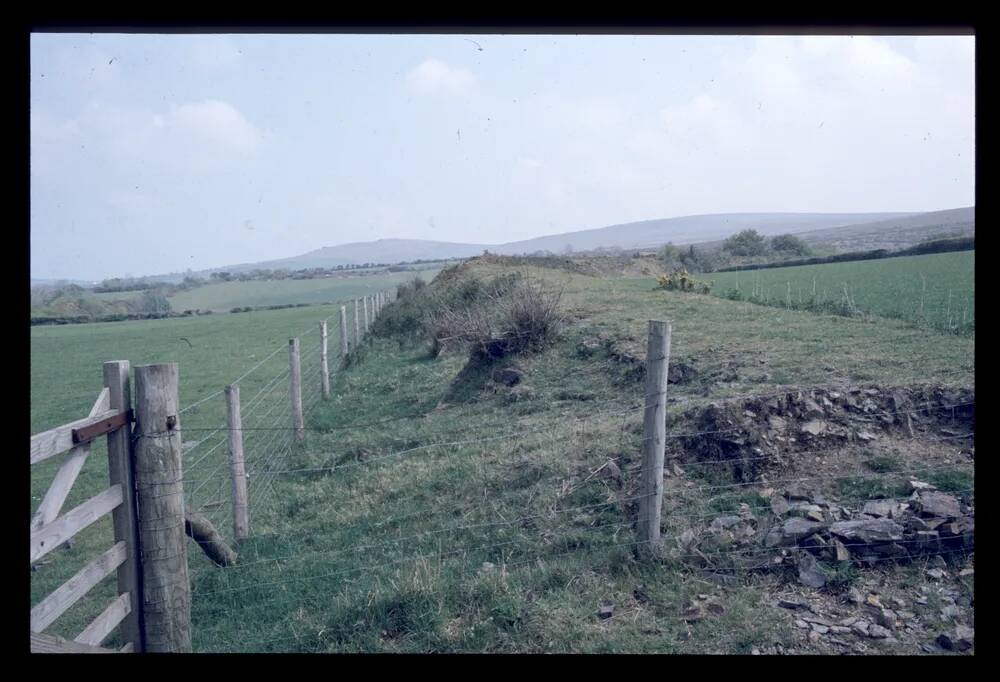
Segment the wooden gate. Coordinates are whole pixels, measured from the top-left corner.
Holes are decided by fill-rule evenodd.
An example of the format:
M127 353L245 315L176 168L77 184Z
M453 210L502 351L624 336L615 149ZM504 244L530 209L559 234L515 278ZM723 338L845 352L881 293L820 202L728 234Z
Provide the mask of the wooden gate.
M65 453L65 458L30 523L30 563L34 564L56 548L107 514L113 516L114 544L30 610L30 650L39 653L102 653L137 652L143 649L139 558L131 433L132 412L128 360L104 363L104 385L88 416L32 437L30 463L34 465ZM117 571L117 598L72 641L43 633L46 629L104 578ZM60 514L69 493L91 451L91 443L101 435L107 438L109 487L75 508ZM126 644L117 650L100 646L117 627Z

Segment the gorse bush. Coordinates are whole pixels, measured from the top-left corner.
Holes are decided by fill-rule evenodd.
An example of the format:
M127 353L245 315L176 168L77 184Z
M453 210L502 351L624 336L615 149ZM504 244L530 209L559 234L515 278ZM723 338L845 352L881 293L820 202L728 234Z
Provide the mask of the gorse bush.
M686 268L680 268L668 274L662 275L658 279L658 286L663 289L681 291L694 291L698 293L706 294L710 293L713 282L706 282L693 279L688 272Z

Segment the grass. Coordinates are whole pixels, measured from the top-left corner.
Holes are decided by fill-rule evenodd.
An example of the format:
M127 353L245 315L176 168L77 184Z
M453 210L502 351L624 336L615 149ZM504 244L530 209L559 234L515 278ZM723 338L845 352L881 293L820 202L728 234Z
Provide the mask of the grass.
M486 394L459 409L434 409L449 380L465 362L461 355L429 361L423 349L402 350L391 340L377 340L362 363L339 376L334 399L319 408L311 423L327 432L315 433L288 468L346 467L312 475L291 474L281 480L280 502L257 518L257 537L242 549L248 566L230 572L199 564L194 577L196 649L215 651L559 651L690 651L681 638L688 626L678 618L679 604L705 588L698 581L635 562L630 551L634 542L626 510L608 502L615 496L600 480L585 481L590 471L620 449L620 419L567 420L575 411L555 400L522 419L517 439L500 437L519 428L508 419L496 420L498 396ZM742 648L775 636L776 625L763 617L752 632L715 622L694 625L700 639L717 647L727 638ZM758 597L750 589L729 595L730 619L753 610ZM531 380L543 384L560 366L536 357ZM376 429L343 428L355 423L397 418L403 415L420 415ZM413 450L430 444L476 437L495 439L480 444ZM596 614L603 601L616 604L620 618L602 623ZM651 603L637 603L632 594L641 585L654 595ZM625 445L632 450L637 436L626 433ZM599 381L577 378L597 391ZM546 513L553 506L573 513Z
M398 284L411 280L418 275L426 280L433 278L441 268L437 267L417 272L382 273L362 276L356 275L346 275L339 277L297 280L289 279L268 281L220 282L177 293L168 298L174 311L179 312L190 309L226 311L236 307L305 303L314 304L358 298L373 291L394 288Z
M839 494L850 499L861 500L880 498L896 498L905 497L909 490L907 482L898 478L894 479L890 477L885 479L866 476L851 476L839 479L836 484Z
M642 422L632 409L642 388L599 353L581 359L578 343L601 334L642 341L646 318L663 317L673 320L676 357L696 360L705 376L736 363L737 378L723 386L700 383L672 388L672 396L703 400L735 391L773 389L775 379L760 380L761 348L769 367L781 366L783 381L805 383L850 380L967 382L968 340L941 334L934 354L904 325L889 320L878 324L655 291L653 279L610 280L532 272L562 285L570 319L555 347L518 361L527 368L524 382L511 391L480 382L449 407L437 407L467 359L461 352L430 359L425 347L388 338L375 340L360 360L339 376L332 401L319 407L312 422L318 429L289 468L328 469L282 477L278 498L287 501L257 520L268 546L249 545L247 552L265 559L242 576L205 567L196 576L197 647L213 651L298 651L739 652L792 637L779 616L762 607L760 592L751 584L711 587L691 568L637 562L632 556L631 508L609 482L591 474L609 458L619 457L627 480L633 480ZM720 596L723 614L687 624L680 616L686 602L706 590ZM755 493L742 492L713 499L710 512L733 512L743 502L758 508L766 502ZM232 603L220 607L208 593L217 580L234 590ZM595 613L605 603L615 604L615 617L602 622ZM847 570L833 581L850 582ZM277 567L267 561L287 556Z
M899 460L891 456L882 455L872 457L865 461L865 465L873 472L880 473L892 472L901 469L901 464Z
M642 386L605 353L580 354L580 343L606 335L642 357L648 319L669 319L674 327L671 358L698 366L696 380L669 387L668 398L689 404L743 392L768 392L783 384L973 382L973 340L919 329L896 320L867 321L657 290L653 278L605 279L530 268L531 275L562 287L566 323L552 348L517 358L526 376L513 390L481 378L447 406L440 405L468 356L456 351L431 359L425 344L395 336L373 338L335 378L332 400L317 402L307 416L307 439L283 458L265 497L255 499L251 477L252 537L240 545L238 566L220 571L190 545L194 645L196 651L401 652L585 652L737 653L797 637L784 615L768 607L752 573L722 588L693 567L668 558L652 562L636 560L633 499L642 434ZM262 355L235 339L255 339L253 348L269 349L333 309L306 309L120 324L91 337L74 328L32 329L33 424L60 423L85 410L99 383L99 360L122 356L136 363L170 359L181 361L181 402L187 405L224 385ZM754 492L733 493L708 501L671 489L664 527L668 549L688 510L722 513L767 504ZM708 594L724 608L701 620L685 621L684 608L700 594ZM72 360L75 398L55 405L65 380L54 357ZM58 583L50 577L61 570L55 562L33 579L33 600ZM614 457L624 473L622 488L596 471ZM214 423L215 413L204 412L197 419L182 417L182 428ZM501 266L477 266L483 278L504 272ZM614 617L602 621L597 610L614 604ZM195 348L175 342L178 335L190 338Z
M318 368L319 320L330 317L330 348L335 357L337 350L339 306L316 306L272 311L144 321L76 325L31 327L31 365L30 428L34 434L86 415L103 384L102 362L115 359L128 359L133 366L162 362L179 362L181 406L190 405L215 393L276 350L276 355L240 383L244 407L273 378L288 369L288 337L301 332L304 377L313 379ZM30 582L33 605L111 544L111 524L107 517L77 535L73 549L54 551ZM114 576L110 577L64 616L48 631L65 636L74 637L114 597ZM107 486L106 441L98 438L64 506L65 511L81 503ZM197 480L224 470L227 454L224 431L185 456L185 478ZM225 420L225 398L220 394L181 416L181 425L187 432L185 442L202 439ZM283 410L287 397L286 383L278 382L275 389L263 396L258 406L247 410L247 425L284 426L288 421ZM31 468L30 506L33 513L64 458L58 456ZM222 482L202 485L200 481L187 488L191 503L199 505L225 497ZM247 432L246 443L249 452L275 445L275 431ZM304 391L310 404L316 398L319 379L308 382ZM213 519L224 519L229 507L212 510ZM353 324L352 309L348 308L349 327ZM229 534L228 524L222 523L223 531ZM212 454L201 456L216 445Z
M775 306L857 314L867 313L904 320L962 334L973 334L975 326L974 270L975 251L891 258L873 261L861 261L738 272L715 273L712 277L715 281L714 291L717 295Z

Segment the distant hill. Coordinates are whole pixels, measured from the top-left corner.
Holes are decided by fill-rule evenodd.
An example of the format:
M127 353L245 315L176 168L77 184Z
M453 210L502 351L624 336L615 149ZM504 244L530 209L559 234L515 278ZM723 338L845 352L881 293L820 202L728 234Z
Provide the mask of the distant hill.
M390 264L406 261L472 257L481 253L485 249L494 249L491 245L472 244L406 239L381 239L376 241L352 243L322 248L293 257L248 264L241 264L224 268L218 268L236 272L258 268L286 268L291 270L320 267L335 267L339 265L359 265L367 263L381 263Z
M746 229L754 229L768 236L786 233L797 233L813 246L826 246L837 251L908 247L934 235L974 235L974 206L927 213L899 212L864 213L735 213L696 215L636 222L546 236L500 244L462 243L409 239L384 239L325 247L297 256L254 263L235 264L192 273L205 278L212 272L221 271L239 272L259 268L297 270L307 268L386 263L471 257L485 251L506 255L529 254L544 251L559 254L605 248L651 248L670 242L681 245L719 242L735 232ZM179 272L144 278L174 282L180 281L184 275Z
M669 241L676 243L691 243L723 238L737 231L751 227L767 235L856 224L915 215L911 213L741 213L688 216L615 225L602 228L572 232L501 244L474 244L407 239L384 239L325 247L295 257L235 265L212 269L237 272L258 268L286 268L292 270L317 267L331 267L369 263L393 263L405 261L472 257L486 250L500 254L529 254L539 251L563 253L568 249L582 251L605 247L632 248L663 244Z
M734 213L699 215L644 221L547 236L495 246L490 249L503 254L532 253L542 249L562 254L568 246L576 251L607 247L631 248L655 246L671 242L678 244L697 243L721 239L741 230L752 228L765 235L807 231L912 216L914 213Z
M789 232L798 236L814 248L837 253L883 249L896 250L910 247L929 239L942 237L975 236L975 207L966 207L918 214L903 214L899 217L819 229ZM699 247L712 248L721 247L724 239L698 241Z
M853 225L832 229L825 229L806 232L800 235L809 245L831 247L839 252L860 250L905 248L932 238L949 236L970 236L975 234L975 207L968 207L920 214Z

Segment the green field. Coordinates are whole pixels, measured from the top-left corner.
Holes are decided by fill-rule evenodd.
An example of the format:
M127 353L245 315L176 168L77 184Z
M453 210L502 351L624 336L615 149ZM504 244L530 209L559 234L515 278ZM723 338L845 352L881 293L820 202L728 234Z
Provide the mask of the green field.
M763 589L781 589L781 575L755 574L723 587L684 565L633 560L632 504L596 471L610 458L622 457L625 481L632 486L642 439L642 385L628 378L626 369L585 345L602 337L643 358L649 318L672 321L671 364L696 366L696 380L669 388L668 430L680 409L745 393L764 394L789 386L908 385L929 382L957 386L974 386L974 340L885 318L865 319L764 306L709 296L658 290L654 278L597 278L554 269L518 268L561 289L566 324L556 343L543 352L517 359L526 377L513 391L486 386L463 399L441 404L467 359L460 352L431 359L423 342L376 332L347 368L336 374L331 401L317 400L313 382L305 442L281 457L282 469L251 473L251 538L240 545L238 566L221 571L189 542L195 651L384 652L597 652L734 653L802 639L787 612L771 607ZM336 308L318 307L154 321L32 329L32 432L63 422L85 411L100 385L100 361L180 362L181 403L186 406L211 394ZM32 604L105 546L83 540L32 577ZM180 418L185 442L221 419L221 397ZM59 622L70 637L112 597L111 584L105 580L99 602L75 607ZM206 479L224 497L228 486L223 445L192 481ZM679 616L701 594L725 605L719 615L690 623ZM252 384L241 382L244 402L288 363L281 351ZM244 427L282 421L287 392L279 381L271 416L245 416ZM98 452L79 487L97 490L106 472ZM484 279L510 270L497 265L476 265L470 274ZM879 569L915 582L924 579L921 568ZM603 604L615 604L615 618L600 620L596 614ZM378 325L388 325L404 304L394 302ZM711 500L682 499L701 513ZM270 441L249 445L250 459ZM225 507L214 519L225 526ZM317 336L302 340L304 352Z
M713 289L716 295L775 306L869 314L900 319L962 334L973 333L975 326L974 272L974 251L967 251L872 260L766 269L743 272L726 272L709 275L715 282Z
M211 436L210 442L190 452L185 458L185 477L196 480L220 471L226 460L225 432L212 435L212 430L224 423L225 408L224 395L211 396L261 361L264 365L239 382L244 405L288 368L288 338L300 336L304 403L312 407L319 394L319 321L329 318L329 346L334 368L339 347L339 306L333 305L143 321L31 327L31 361L30 429L33 434L85 416L103 385L102 363L109 360L128 359L133 366L163 362L178 362L180 367L179 391L182 408L210 396L209 400L181 415L181 427L189 431L185 443ZM31 575L33 604L110 545L110 521L106 518L80 533L72 550L57 550L45 560L52 562ZM113 575L56 622L48 632L71 638L113 598ZM107 486L107 465L105 441L99 438L63 508L67 511ZM266 417L266 425L287 426L288 380L276 384L247 410ZM31 468L31 511L35 510L63 458L58 456ZM218 494L220 486L213 484L196 491L189 503L205 503ZM348 328L353 332L353 306L348 306ZM264 435L269 433L248 435L249 442ZM215 446L214 452L203 458L202 453ZM216 518L227 512L219 509ZM185 492L190 495L196 483Z
M168 299L176 312L198 309L220 311L227 311L235 307L260 306L305 303L315 304L357 298L373 291L392 288L419 275L422 279L430 281L441 268L435 267L417 272L382 273L361 276L349 275L338 277L297 280L290 279L282 280L231 282L214 283L177 293Z

